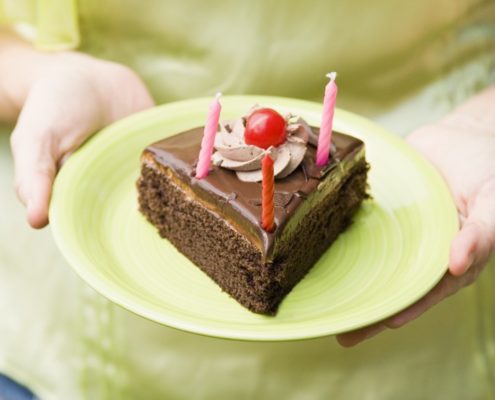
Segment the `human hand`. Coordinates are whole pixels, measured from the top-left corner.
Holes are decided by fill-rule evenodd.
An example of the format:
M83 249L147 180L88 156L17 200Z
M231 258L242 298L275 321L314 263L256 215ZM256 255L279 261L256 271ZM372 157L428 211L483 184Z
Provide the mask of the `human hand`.
M96 59L82 54L72 52L52 55L44 60L44 65L39 75L30 85L15 128L11 136L11 144L15 165L15 187L20 201L26 206L28 223L35 228L44 227L48 222L48 210L53 181L58 170L70 154L74 151L93 133L114 121L133 113L153 106L153 100L142 82L134 72L121 65Z
M399 328L414 319L445 298L455 293L462 288L474 282L495 250L495 123L469 114L469 106L437 123L426 126L412 133L408 138L409 143L427 158L439 171L447 182L458 210L461 227L451 245L449 259L449 270L442 279L427 295L411 306L399 313L383 321L364 328L337 336L338 343L346 347L353 346L389 328Z

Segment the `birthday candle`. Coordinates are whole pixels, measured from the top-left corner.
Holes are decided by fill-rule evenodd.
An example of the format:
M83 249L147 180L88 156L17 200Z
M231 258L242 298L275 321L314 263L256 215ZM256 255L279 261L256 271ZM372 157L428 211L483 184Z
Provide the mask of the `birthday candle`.
M327 164L329 159L331 144L333 119L338 88L335 82L336 76L336 72L333 72L326 75L330 80L326 86L324 100L322 117L318 141L316 160L316 164L319 166L323 166Z
M275 229L274 216L275 212L274 201L274 163L269 154L266 153L262 161L262 228L266 231L271 232Z
M207 176L210 166L216 132L217 132L221 107L219 100L221 94L220 92L216 94L214 101L210 105L207 119L204 130L199 157L196 169L196 178L201 179Z

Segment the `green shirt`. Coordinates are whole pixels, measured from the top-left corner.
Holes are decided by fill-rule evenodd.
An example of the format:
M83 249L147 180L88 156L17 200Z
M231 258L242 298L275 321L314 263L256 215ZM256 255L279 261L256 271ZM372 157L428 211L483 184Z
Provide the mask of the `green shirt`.
M486 399L495 394L495 314L494 267L488 269L476 284L445 301L414 322L396 331L388 331L354 349L341 349L332 338L285 343L250 343L203 337L160 326L114 305L83 283L67 265L53 243L50 231L36 232L29 229L11 186L12 166L7 135L0 135L0 278L0 370L19 378L47 399L373 399ZM248 1L92 0L0 0L0 22L28 23L17 27L44 50L74 48L131 66L144 78L158 103L211 94L219 90L227 94L269 94L321 101L326 71L339 71L339 106L375 119L400 134L442 115L476 91L494 81L495 7L492 1L452 0L394 2L390 0L305 1L259 0Z

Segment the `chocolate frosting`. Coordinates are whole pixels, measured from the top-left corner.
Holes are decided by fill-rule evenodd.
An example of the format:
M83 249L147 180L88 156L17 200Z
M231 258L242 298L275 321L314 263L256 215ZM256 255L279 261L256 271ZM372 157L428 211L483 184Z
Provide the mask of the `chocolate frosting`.
M334 132L332 137L334 145L331 154L330 162L327 166L322 168L315 165L315 157L316 149L313 145L309 145L302 163L295 171L285 178L275 181L275 230L271 233L264 231L260 225L261 213L261 183L253 182L241 182L233 171L212 165L207 177L203 179L196 179L194 175L203 132L203 127L198 127L155 143L144 150L151 152L158 163L165 167L172 169L183 183L192 189L199 199L207 203L209 207L221 215L250 239L258 244L265 258L269 260L277 237L279 237L284 227L295 211L318 186L320 182L332 173L338 163L349 157L363 146L363 142L353 137L340 133ZM319 134L317 128L312 128L315 134Z

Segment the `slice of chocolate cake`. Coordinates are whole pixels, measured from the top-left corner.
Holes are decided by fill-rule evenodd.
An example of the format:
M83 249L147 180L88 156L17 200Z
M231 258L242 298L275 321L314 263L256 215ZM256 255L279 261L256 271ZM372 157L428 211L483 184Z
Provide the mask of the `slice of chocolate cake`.
M258 180L260 171L247 168L246 163L259 166L259 158L249 145L250 160L243 154L234 154L230 140L237 129L234 123L225 124L216 141L212 167L206 178L195 179L195 170L204 129L198 127L150 145L142 154L142 167L138 185L140 210L157 229L162 237L166 238L231 296L244 306L257 313L273 315L283 298L305 275L336 238L351 223L351 218L366 196L366 179L368 167L365 158L363 142L350 136L334 132L330 164L323 168L315 166L315 138L318 133L317 129L308 127L301 119L287 127L289 137L287 143L304 144L304 151L298 151L295 146L288 146L290 161L284 161L283 148L271 149L275 159L275 229L269 233L261 227L261 184ZM227 159L233 154L234 160Z

